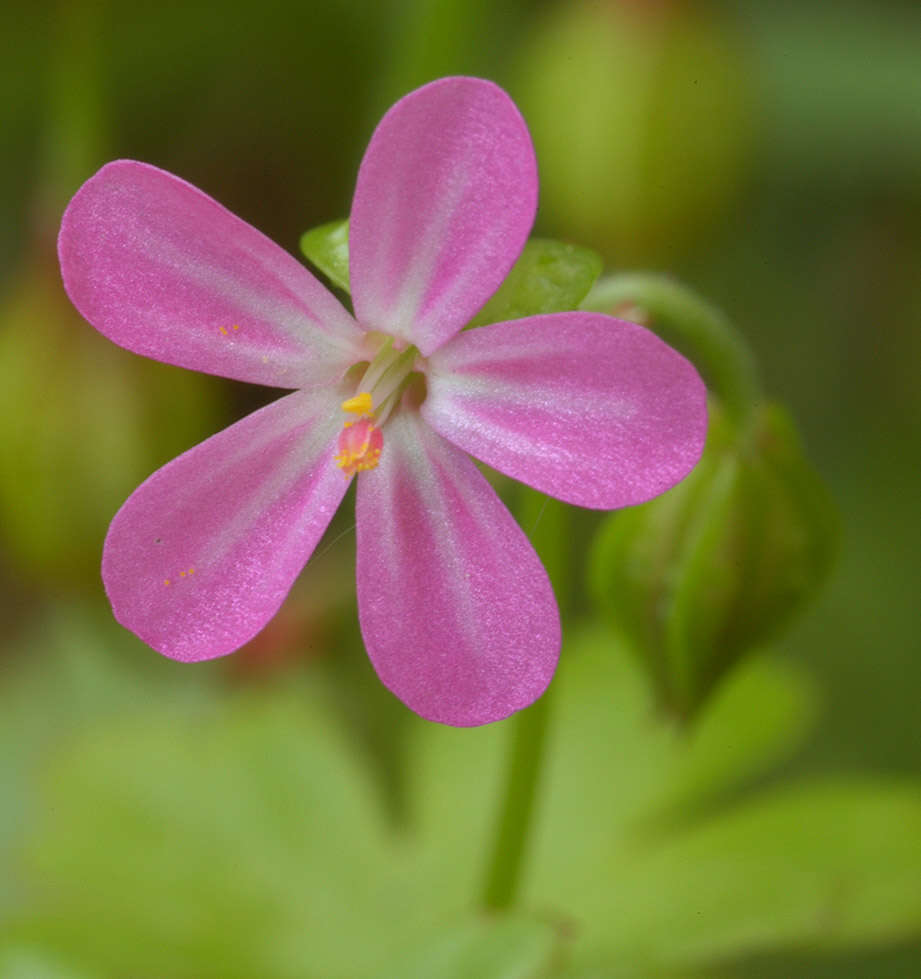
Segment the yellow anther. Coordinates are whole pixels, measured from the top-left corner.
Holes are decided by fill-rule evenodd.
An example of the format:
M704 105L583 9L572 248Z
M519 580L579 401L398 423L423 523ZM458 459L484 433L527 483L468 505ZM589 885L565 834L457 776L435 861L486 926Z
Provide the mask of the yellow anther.
M355 396L344 401L341 406L343 411L363 416L369 416L373 414L373 401L370 392L361 392Z
M228 334L227 328L223 326L219 326L219 331L223 336L227 336Z

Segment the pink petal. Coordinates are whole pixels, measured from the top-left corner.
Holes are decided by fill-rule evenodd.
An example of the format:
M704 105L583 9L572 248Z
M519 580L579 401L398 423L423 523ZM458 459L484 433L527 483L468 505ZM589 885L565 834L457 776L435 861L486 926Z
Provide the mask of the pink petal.
M103 557L103 578L116 618L159 652L180 661L198 661L230 653L254 636L275 613L326 528L349 484L332 459L342 416L335 398L329 391L293 393L257 411L164 466L143 483L116 514L107 535Z
M703 448L707 428L706 389L691 363L645 328L601 314L574 312L537 316L466 331L436 353L428 362L428 396L421 409L424 418L443 436L492 467L561 500L584 507L610 509L647 501L679 482L696 465Z
M123 347L161 361L209 373L272 386L296 388L338 377L353 361L362 333L342 306L300 263L256 230L189 183L154 167L129 160L109 163L81 187L63 215L58 247L65 287L75 306L98 330Z
M499 720L531 703L543 692L555 671L560 643L559 615L548 578L527 538L471 460L426 427L415 413L403 412L392 418L384 430L384 447L378 468L360 475L357 496L357 577L360 624L368 653L383 683L414 711L431 720L458 726L472 726Z
M455 334L497 289L521 251L533 223L537 197L536 161L528 130L515 105L500 88L484 80L462 77L441 79L416 90L395 104L379 123L362 161L352 208L349 234L352 294L357 317L366 328L384 331L413 342L426 356Z

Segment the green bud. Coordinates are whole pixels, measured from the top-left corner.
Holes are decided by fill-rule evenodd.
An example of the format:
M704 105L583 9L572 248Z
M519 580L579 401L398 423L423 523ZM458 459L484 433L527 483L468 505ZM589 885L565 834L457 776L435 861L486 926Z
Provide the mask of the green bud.
M693 717L729 670L747 652L777 635L826 577L835 552L837 525L834 507L819 476L805 457L792 420L780 405L765 403L756 408L752 423L742 431L712 404L707 446L700 464L683 482L656 500L609 516L595 540L589 569L593 594L617 627L626 634L650 677L664 710L686 721Z

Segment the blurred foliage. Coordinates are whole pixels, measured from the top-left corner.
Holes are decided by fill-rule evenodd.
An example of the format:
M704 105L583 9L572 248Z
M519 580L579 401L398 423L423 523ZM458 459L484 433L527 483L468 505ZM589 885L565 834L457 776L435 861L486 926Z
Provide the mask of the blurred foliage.
M130 490L157 467L213 431L219 417L216 385L125 353L86 327L61 290L56 264L44 255L23 273L16 292L0 305L0 509L10 517L0 522L0 535L9 569L44 588L67 586L98 591L98 561L107 524Z
M869 3L849 2L839 4L833 18L821 3L789 4L777 12L756 0L745 0L735 9L747 50L758 67L758 99L763 127L760 143L772 166L795 164L803 176L816 172L838 185L852 188L867 179L915 183L921 162L921 117L917 97L921 66L918 38L921 27L921 10L912 2Z
M422 975L430 977L545 976L592 968L604 975L656 975L660 970L693 968L755 949L809 942L832 948L908 934L921 926L916 890L921 860L915 843L921 826L921 783L882 779L824 779L758 789L759 776L792 752L811 726L815 695L800 672L767 660L755 660L731 676L689 739L658 723L628 655L607 632L593 629L567 642L555 692L552 746L522 910L511 918L476 919L469 908L510 729L507 724L461 732L412 719L402 759L410 778L406 818L389 822L367 760L357 753L332 696L330 673L316 669L216 693L211 683L180 679L162 662L127 668L118 662L136 642L70 614L44 629L45 663L29 665L1 688L3 726L20 731L20 747L2 758L4 784L18 789L5 808L15 817L3 836L19 839L0 945L2 955L44 954L81 976L271 977ZM44 774L37 788L27 773L38 758ZM23 749L33 755L28 771L18 756ZM51 732L38 717L55 717Z

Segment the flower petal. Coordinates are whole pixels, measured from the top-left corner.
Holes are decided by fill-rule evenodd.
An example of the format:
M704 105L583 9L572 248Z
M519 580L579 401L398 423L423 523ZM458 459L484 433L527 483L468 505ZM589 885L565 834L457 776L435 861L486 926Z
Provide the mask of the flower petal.
M357 496L357 577L360 623L368 653L383 683L414 711L431 720L458 726L471 726L498 720L530 704L543 692L555 671L560 643L559 616L549 580L529 541L471 460L426 427L415 413L402 412L388 421L380 466L360 475Z
M123 347L163 362L246 381L295 389L339 376L353 361L362 333L340 303L301 264L259 232L199 190L167 172L145 164L122 160L106 165L80 188L63 215L58 247L65 288L76 307L98 330Z
M254 636L273 616L328 525L349 484L332 459L341 419L336 399L327 392L296 392L264 407L167 464L146 480L117 512L107 535L103 557L103 577L116 619L157 650L176 660L197 661L230 653Z
M538 316L483 327L462 333L428 360L428 396L421 409L424 418L443 436L492 467L564 501L589 508L611 509L647 501L679 482L697 463L703 448L707 427L706 390L696 370L686 359L645 328L601 314L576 312Z
M427 356L462 327L499 286L523 248L534 219L537 196L536 160L527 127L512 100L494 84L477 78L444 78L414 91L393 106L378 125L361 164L350 219L350 256L352 295L358 320L368 329L382 330L412 342Z

